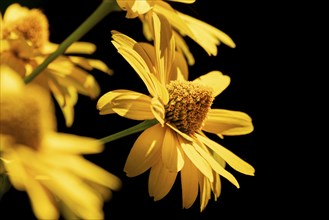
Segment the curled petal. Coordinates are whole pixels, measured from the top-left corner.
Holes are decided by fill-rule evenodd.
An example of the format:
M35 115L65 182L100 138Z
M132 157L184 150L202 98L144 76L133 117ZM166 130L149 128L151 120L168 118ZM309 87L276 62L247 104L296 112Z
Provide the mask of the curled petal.
M144 94L128 90L115 90L107 93L102 96L98 101L96 106L99 111L101 115L107 114L116 113L124 117L136 120L140 120L153 119L154 116L151 110L152 104L152 98Z

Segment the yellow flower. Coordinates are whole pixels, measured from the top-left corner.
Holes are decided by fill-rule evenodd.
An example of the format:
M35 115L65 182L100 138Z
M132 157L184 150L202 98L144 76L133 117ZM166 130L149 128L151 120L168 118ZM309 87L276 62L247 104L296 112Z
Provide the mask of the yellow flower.
M218 71L212 71L192 81L187 81L188 74L186 61L180 53L175 52L175 41L169 24L163 16L153 14L153 22L155 39L154 46L146 43L138 43L129 37L116 31L112 31L112 42L120 54L125 58L138 74L145 84L150 95L124 89L110 91L99 98L97 105L101 115L115 113L127 118L137 120L147 120L156 119L159 123L143 131L134 144L127 159L124 170L130 178L141 174L150 169L149 182L149 194L156 200L162 199L171 189L179 172L181 176L183 208L189 208L194 202L200 189L201 211L205 208L212 192L216 200L220 195L220 175L239 187L238 182L231 173L224 169L226 163L239 172L249 175L254 175L254 168L227 149L207 137L203 131L215 134L221 137L225 135L240 135L247 134L253 131L252 119L244 112L220 109L211 109L213 99L223 91L230 84L230 78Z
M27 76L53 52L57 49L58 44L49 42L49 33L47 17L38 9L29 9L18 4L14 3L7 8L3 16L0 13L1 39L1 46L0 51L1 59L1 63L8 65L23 77ZM67 126L71 126L74 120L74 107L78 98L78 94L86 95L94 99L99 96L100 88L94 77L87 72L96 68L111 75L112 71L101 60L89 59L77 55L78 54L90 55L97 49L94 44L86 42L75 42L65 51L65 55L60 56L51 63L46 68L32 83L38 83L51 91L62 110ZM68 55L74 53L75 55Z
M126 16L128 18L135 18L142 14L144 14L150 11L154 6L154 5L159 4L157 3L163 0L153 1L155 0L129 0L131 1L123 0L116 0L119 6L122 10L127 11ZM185 3L190 4L195 2L195 0L168 0L171 1Z
M121 181L117 177L85 159L82 154L100 153L104 146L97 140L92 138L57 132L53 105L50 94L43 88L35 84L25 85L21 77L8 66L1 65L0 79L1 84L0 115L0 159L12 185L17 190L26 191L30 199L33 210L38 219L58 219L61 212L66 219L74 216L84 219L104 219L103 203L110 198L112 194L111 190L116 190L120 189ZM71 213L66 216L65 213Z
M185 55L189 65L193 65L195 62L193 55L190 51L188 46L183 37L188 36L197 43L210 55L217 56L217 47L221 42L232 48L236 47L234 42L227 34L211 25L207 23L173 9L169 4L164 1L121 1L117 0L117 1L123 10L127 10L127 17L130 18L139 17L143 24L143 30L144 34L149 41L154 39L153 33L152 16L151 12L163 15L168 19L173 28L174 35L177 49ZM188 3L192 3L196 1L178 1L176 2Z

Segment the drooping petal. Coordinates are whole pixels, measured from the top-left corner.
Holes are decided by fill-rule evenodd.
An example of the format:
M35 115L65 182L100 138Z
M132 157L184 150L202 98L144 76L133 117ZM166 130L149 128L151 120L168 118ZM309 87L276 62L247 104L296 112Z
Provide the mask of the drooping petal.
M179 136L179 140L182 148L184 152L187 156L198 169L204 175L209 179L209 181L213 182L213 178L212 169L208 162L204 159L204 157L199 154L195 149L193 145L193 142L191 143L188 142L180 137Z
M187 208L186 209L191 207L195 201L198 195L198 175L199 171L197 169L189 159L186 159L184 165L184 166L181 171L181 176L182 196L183 208Z
M218 174L222 176L228 180L238 188L239 188L239 185L237 181L233 175L227 171L219 164L217 162L211 155L209 152L207 152L200 147L197 143L193 143L193 146L198 153L206 160L213 170L217 172Z
M211 184L209 180L203 176L199 175L200 194L200 212L202 212L206 207L210 198L211 198L211 191L210 193L211 188Z
M153 165L161 159L161 145L163 142L164 134L164 130L159 123L147 129L138 137L131 150L129 154L124 167L124 171L126 172L127 176L132 177L139 175L149 169Z
M178 172L171 172L163 166L163 163L159 162L161 163L154 164L156 165L152 167L150 172L148 185L149 193L150 196L154 197L154 201L157 201L161 199L167 195L172 187L176 179L177 173Z
M195 60L193 55L189 49L188 45L185 41L181 35L180 35L175 31L173 31L177 48L177 50L182 52L186 58L187 61L190 66L194 65L195 64Z
M174 9L167 3L163 1L158 1L157 4L154 5L153 10L155 12L158 14L162 14L163 15L167 18L169 22L174 28L178 29L180 33L184 36L186 35L191 37L192 35L193 37L193 33L184 20L179 16L178 12Z
M119 178L96 165L86 160L82 157L75 154L59 154L55 151L58 154L53 154L50 150L49 154L45 154L45 156L49 156L43 161L48 165L67 170L76 176L87 181L102 185L109 188L114 190L118 190L121 186L121 182ZM63 153L67 153L64 150Z
M236 46L234 42L227 34L211 25L207 23L197 19L191 16L178 12L179 16L187 25L193 33L194 35L190 36L190 37L203 47L209 54L217 56L217 50L216 46L220 44L221 42L232 48L235 48Z
M208 138L198 134L196 134L197 138L203 143L224 159L231 167L240 172L247 175L254 175L255 169L249 164L234 154L230 151L219 144L215 142Z
M225 135L242 135L251 133L254 130L251 117L245 113L238 111L227 110L221 109L210 109L204 122L204 125L202 129L203 130L211 133Z
M71 127L73 123L74 119L74 105L77 103L78 97L77 91L72 87L65 87L60 84L55 77L53 77L50 73L48 76L49 79L48 83L49 87L51 90L54 97L58 103L60 108L61 108L65 121L67 127ZM47 71L43 73L43 74L47 74Z
M98 101L96 106L99 111L101 115L113 113L115 112L121 116L131 119L136 120L145 120L154 118L151 108L152 108L152 98L144 94L128 90L115 90L107 93L102 96Z
M173 129L167 128L166 129L165 134L162 146L162 160L165 168L172 172L179 172L182 168L184 164L184 160L181 151L179 147L179 143L178 138L176 133L171 130Z
M221 184L220 177L217 173L213 175L215 176L214 181L211 186L214 196L214 200L217 201L217 198L219 198L221 191Z
M62 86L73 86L80 93L84 95L88 96L92 98L96 98L100 92L100 88L95 78L91 75L82 69L76 66L65 57L60 57L50 64L49 65L47 71L53 75Z
M103 62L99 60L95 59L87 59L83 57L75 56L68 56L69 59L74 63L84 68L84 69L91 70L94 68L99 70L110 75L114 74L113 73L113 71Z
M228 86L230 83L230 77L226 75L224 75L219 71L212 71L195 79L193 82L196 82L208 87L211 87L213 91L212 96L215 97L225 90Z
M55 205L55 202L46 189L37 181L33 178L28 178L25 182L27 192L31 201L32 207L35 214L38 219L58 219L59 215L59 214Z

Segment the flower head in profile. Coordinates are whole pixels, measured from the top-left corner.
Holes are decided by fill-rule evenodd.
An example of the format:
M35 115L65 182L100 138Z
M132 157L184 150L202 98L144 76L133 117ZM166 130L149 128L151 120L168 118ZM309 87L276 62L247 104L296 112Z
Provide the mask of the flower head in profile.
M178 11L171 7L171 5L166 2L161 0L157 1L151 1L143 0L145 1L133 0L134 1L116 0L122 9L127 11L126 18L133 18L137 17L142 21L144 34L149 41L154 39L153 31L152 16L151 12L163 15L168 19L173 28L173 34L175 38L177 50L185 55L189 65L193 65L195 62L193 55L190 51L188 46L184 39L187 36L197 43L210 55L217 56L217 47L221 42L234 49L236 46L233 40L224 32L207 23ZM186 3L190 4L195 2L195 0L176 0L176 2Z
M1 65L0 81L1 85L0 114L0 160L11 184L15 189L27 192L35 215L38 219L59 219L60 213L66 218L93 219L104 219L103 206L104 202L111 198L112 190L120 189L121 181L114 175L85 159L82 154L90 154L102 152L103 146L97 139L57 132L53 104L50 94L42 87L36 84L25 85L23 80L14 70L7 66Z
M127 36L117 31L112 32L113 43L119 52L134 69L146 85L149 94L144 94L137 92L123 89L110 91L99 98L97 105L101 115L115 113L123 117L135 120L157 120L158 123L144 130L134 144L128 156L124 169L128 177L133 177L150 170L148 187L150 195L156 200L160 200L169 193L179 172L181 177L183 208L189 208L195 201L200 191L200 210L202 211L206 206L213 192L215 200L219 197L221 189L220 176L225 178L238 187L240 186L234 176L225 169L225 164L246 175L254 175L254 168L246 162L221 145L210 139L206 136L205 132L213 133L221 137L228 135L240 135L247 134L253 131L252 119L244 112L211 108L212 102L230 83L230 78L219 71L212 71L192 81L188 81L188 71L186 62L182 54L175 51L175 40L169 24L164 16L153 14L153 21L155 41L153 46L147 43L139 43Z
M40 9L29 9L18 4L19 3L15 3L8 6L3 16L0 13L1 39L1 46L0 50L1 58L1 62L10 66L24 78L31 74L34 69L39 65L53 52L57 49L58 45L49 41L49 26L47 18ZM111 74L112 71L102 61L79 56L79 54L88 55L92 54L97 48L94 44L86 42L75 42L65 51L65 55L61 55L50 64L32 83L38 83L51 91L62 110L67 126L71 126L74 120L74 107L78 98L78 94L86 95L94 99L99 96L100 90L99 86L94 77L87 72L95 68L107 73Z

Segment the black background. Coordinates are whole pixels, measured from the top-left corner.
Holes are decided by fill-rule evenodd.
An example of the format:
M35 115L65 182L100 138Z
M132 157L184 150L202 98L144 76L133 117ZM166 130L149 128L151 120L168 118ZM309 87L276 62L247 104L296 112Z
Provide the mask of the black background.
M170 192L164 199L155 202L147 195L148 173L132 178L126 177L123 168L130 149L139 134L135 134L106 144L104 152L98 155L89 155L85 157L121 178L123 185L122 189L114 194L112 199L104 204L105 219L124 219L128 218L143 219L236 219L240 218L251 219L266 219L276 217L298 216L308 211L301 206L307 193L296 180L298 164L289 164L287 157L287 147L291 146L285 135L285 131L293 122L287 105L282 109L281 92L285 89L286 83L277 79L282 72L279 67L288 60L284 57L285 52L280 50L282 33L288 30L278 29L278 19L284 15L285 11L277 11L276 5L264 5L253 2L199 0L191 5L169 3L176 9L211 24L228 34L235 42L237 46L234 50L223 44L218 47L218 55L210 58L198 44L186 38L197 63L189 69L191 80L212 70L219 70L231 77L231 85L214 101L213 108L219 108L243 111L252 117L255 129L253 133L244 136L226 137L222 140L214 139L254 166L256 171L253 177L241 174L227 166L227 169L239 180L240 190L222 178L222 192L217 202L211 199L203 213L199 212L199 197L190 209L182 209L181 191L179 177ZM125 19L125 12L114 12L106 17L84 36L80 40L95 43L98 50L90 57L104 61L115 72L112 77L96 70L91 72L101 85L101 94L114 89L128 89L146 93L144 84L127 62L117 53L111 42L110 30L117 30L128 35L138 41L145 41L140 21L136 19ZM49 19L50 29L50 41L60 43L82 23L96 8L100 4L101 0L37 1L10 1L6 0L1 2L1 12L9 3L18 2L25 6L42 9ZM84 96L80 96L75 109L75 120L72 128L66 128L61 113L57 106L58 124L58 131L97 138L101 138L139 123L115 115L99 116L95 106L97 101ZM26 219L34 219L26 192L19 192L12 188L0 201L0 214L2 219L16 219L22 216ZM278 119L283 115L290 118L283 126ZM277 57L272 54L279 51L281 56ZM286 33L285 41L291 40ZM296 99L290 99L292 103Z

